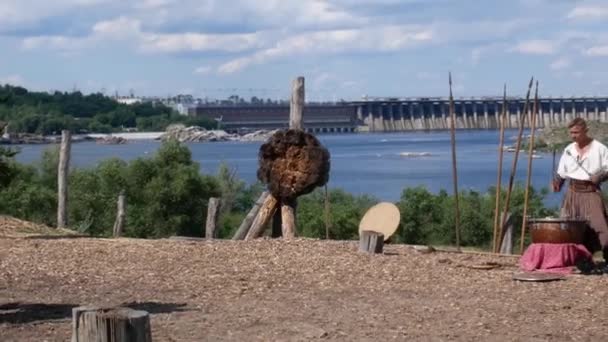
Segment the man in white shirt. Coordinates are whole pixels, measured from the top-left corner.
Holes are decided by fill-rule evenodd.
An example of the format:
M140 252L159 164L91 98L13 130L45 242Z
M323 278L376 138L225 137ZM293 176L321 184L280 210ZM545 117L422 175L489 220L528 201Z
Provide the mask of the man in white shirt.
M573 142L566 147L560 159L557 172L552 182L552 188L554 192L559 192L567 179L569 185L562 204L561 215L570 218L582 218L587 219L589 228L585 236L585 247L592 253L601 249L605 260L608 262L608 222L602 197L600 184L608 178L608 147L596 140L588 136L588 129L585 120L581 118L576 118L568 124L569 134ZM608 265L601 270L608 274Z

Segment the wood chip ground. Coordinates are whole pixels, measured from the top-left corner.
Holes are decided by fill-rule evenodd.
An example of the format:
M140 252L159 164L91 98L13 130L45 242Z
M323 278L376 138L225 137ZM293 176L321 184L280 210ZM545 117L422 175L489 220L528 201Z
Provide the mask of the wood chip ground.
M544 283L527 283L512 281L512 275L518 271L516 258L433 252L424 254L404 245L386 245L382 255L359 254L357 241L323 241L299 239L289 242L273 240L237 241L218 241L158 240L18 237L0 236L0 341L68 341L71 335L71 308L82 305L125 305L150 312L154 341L298 341L321 340L363 341L412 340L439 341L503 340L516 341L608 341L608 305L608 276L570 276L564 281Z

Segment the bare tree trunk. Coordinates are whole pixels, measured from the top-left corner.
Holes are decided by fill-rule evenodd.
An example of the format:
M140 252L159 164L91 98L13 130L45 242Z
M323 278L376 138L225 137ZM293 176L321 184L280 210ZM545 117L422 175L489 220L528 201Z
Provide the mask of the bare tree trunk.
M71 144L71 135L69 130L63 130L60 151L58 169L58 197L57 220L57 228L63 228L67 227L67 212L68 182L68 178Z
M218 216L220 205L220 200L217 198L209 198L208 208L207 215L206 224L205 237L208 239L213 239L217 237L217 233L216 228L218 220L219 214Z
M252 223L259 212L262 205L266 199L269 195L269 191L264 191L256 201L251 209L239 227L237 231L232 238L234 240L241 240L245 238L248 232L252 225Z
M126 214L125 209L125 193L123 189L118 196L117 205L117 214L113 229L113 237L120 237L122 234Z
M73 314L72 319L73 324L72 331L72 342L152 342L149 314L145 311L140 311L122 307L113 308L81 307L77 307L72 310Z
M263 234L265 228L277 208L278 200L270 193L265 200L258 214L254 220L244 240L248 240L259 237Z

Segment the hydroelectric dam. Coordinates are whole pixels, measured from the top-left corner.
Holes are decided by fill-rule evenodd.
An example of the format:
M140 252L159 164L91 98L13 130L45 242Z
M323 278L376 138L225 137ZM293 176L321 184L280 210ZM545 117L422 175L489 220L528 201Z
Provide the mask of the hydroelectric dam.
M376 97L353 101L345 101L329 104L306 103L303 115L305 130L316 133L361 132L385 132L431 130L444 130L450 128L449 99L441 97L423 97L391 98ZM197 106L189 109L189 116L204 117L218 121L223 129L230 131L244 131L258 129L288 128L289 118L289 105L264 105L236 104L219 106ZM554 98L539 98L536 128L565 126L576 116L608 123L608 97L586 97ZM503 97L460 97L454 99L455 124L457 129L499 129L503 105ZM506 103L506 128L518 128L524 115L525 98L508 97ZM532 111L534 100L530 99L528 110ZM527 117L524 123L525 128L531 126Z

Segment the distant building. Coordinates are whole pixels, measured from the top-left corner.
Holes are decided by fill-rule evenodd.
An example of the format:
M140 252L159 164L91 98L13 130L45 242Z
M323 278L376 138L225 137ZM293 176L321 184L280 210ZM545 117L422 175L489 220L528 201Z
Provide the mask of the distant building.
M114 97L113 99L118 102L124 104L130 105L143 102L144 101L140 98L134 97Z

